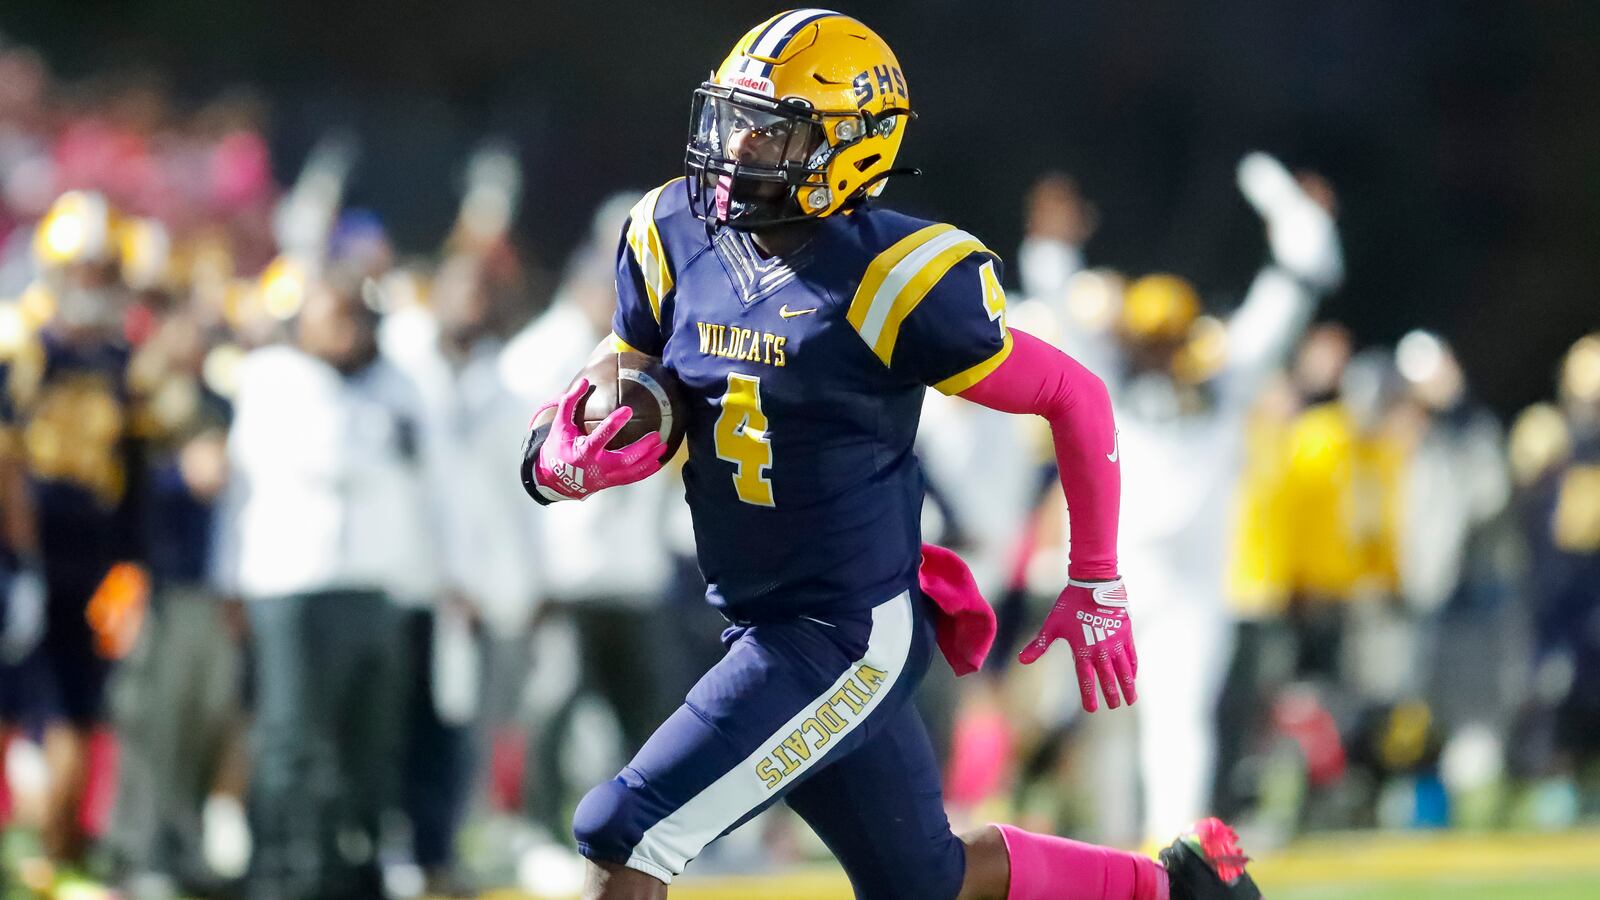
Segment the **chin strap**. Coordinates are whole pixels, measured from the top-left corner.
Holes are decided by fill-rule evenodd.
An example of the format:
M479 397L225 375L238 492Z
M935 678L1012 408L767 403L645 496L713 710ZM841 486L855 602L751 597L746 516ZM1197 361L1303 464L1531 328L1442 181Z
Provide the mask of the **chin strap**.
M858 187L851 199L846 201L844 207L853 209L866 200L873 185L894 176L904 176L913 177L923 175L922 170L915 167L900 167L886 170L871 177Z

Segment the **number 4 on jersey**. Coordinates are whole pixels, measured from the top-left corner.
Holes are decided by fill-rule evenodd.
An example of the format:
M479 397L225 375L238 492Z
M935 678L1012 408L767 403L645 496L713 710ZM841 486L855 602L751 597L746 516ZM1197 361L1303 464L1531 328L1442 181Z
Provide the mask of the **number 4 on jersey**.
M1000 321L1004 329L1005 296L996 273L993 260L983 263L980 269L980 279L983 289L983 302L990 321Z
M764 472L771 469L773 457L768 434L768 420L761 408L759 377L729 372L727 390L721 401L722 410L715 427L715 447L718 458L735 464L733 481L739 500L749 504L770 507L774 506L772 483Z

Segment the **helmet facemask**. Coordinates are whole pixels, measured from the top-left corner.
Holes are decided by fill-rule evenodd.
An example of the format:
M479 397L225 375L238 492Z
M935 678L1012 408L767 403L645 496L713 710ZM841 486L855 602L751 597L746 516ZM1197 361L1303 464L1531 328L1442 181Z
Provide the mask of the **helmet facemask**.
M828 180L829 164L837 153L868 135L870 124L865 113L817 111L802 99L776 100L756 93L707 81L694 93L690 138L685 159L691 211L705 222L750 231L814 219L816 211L829 207ZM802 208L801 196L817 206L811 213Z

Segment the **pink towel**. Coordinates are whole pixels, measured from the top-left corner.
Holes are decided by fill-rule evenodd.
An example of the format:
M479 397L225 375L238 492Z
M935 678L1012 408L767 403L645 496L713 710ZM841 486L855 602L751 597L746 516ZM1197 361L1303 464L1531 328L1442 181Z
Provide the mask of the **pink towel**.
M921 589L941 611L936 624L937 641L941 651L957 676L970 674L980 669L996 637L996 618L993 610L982 596L968 567L958 555L947 549L924 542L918 576Z

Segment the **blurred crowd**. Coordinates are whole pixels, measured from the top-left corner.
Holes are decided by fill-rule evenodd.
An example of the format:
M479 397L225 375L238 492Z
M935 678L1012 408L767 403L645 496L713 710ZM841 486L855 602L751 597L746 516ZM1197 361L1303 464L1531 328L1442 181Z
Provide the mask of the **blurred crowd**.
M620 767L720 652L676 472L547 509L523 497L513 463L529 411L563 387L611 328L615 245L638 189L604 203L550 291L514 238L521 183L515 152L489 141L463 165L459 217L432 254L397 253L379 216L343 202L361 148L330 134L283 184L274 179L262 103L243 92L185 105L147 78L55 81L37 53L0 41L0 896L106 882L133 896L347 897L461 895L501 883L560 897L582 876L566 827L579 796ZM1333 186L1253 153L1234 175L1265 230L1265 260L1232 291L1205 297L1178 273L1123 273L1095 265L1093 187L1050 173L1022 201L1026 239L1012 259L1008 322L1061 345L1106 381L1116 402L1124 476L1121 550L1138 635L1141 699L1129 714L1081 715L1060 653L1026 669L1006 664L1063 582L1068 534L1044 426L931 394L919 444L929 482L925 535L963 554L999 613L1002 635L985 672L967 679L931 674L920 698L945 762L953 818L1023 820L1037 829L1127 845L1161 840L1209 810L1241 821L1267 843L1326 828L1567 827L1600 810L1600 333L1579 338L1558 366L1552 400L1524 411L1509 430L1480 402L1445 338L1417 329L1392 347L1362 346L1337 317L1344 265ZM822 852L781 809L710 850L703 866L760 866Z

